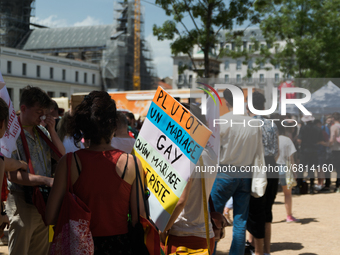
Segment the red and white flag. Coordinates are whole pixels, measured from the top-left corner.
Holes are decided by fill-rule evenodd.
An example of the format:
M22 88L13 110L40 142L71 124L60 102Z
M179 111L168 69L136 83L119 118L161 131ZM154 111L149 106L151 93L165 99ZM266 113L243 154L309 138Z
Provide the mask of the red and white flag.
M284 81L286 82L282 82L278 88L281 94L281 89L284 88L294 88L295 86L294 87L294 82L292 81ZM286 96L287 99L295 99L296 97L296 93L287 93ZM280 98L281 100L281 97Z
M0 97L8 104L9 112L9 119L7 129L7 131L4 136L0 139L1 153L7 157L11 157L12 152L17 149L16 148L16 141L19 135L20 135L21 129L14 109L13 105L11 101L3 78L0 71Z

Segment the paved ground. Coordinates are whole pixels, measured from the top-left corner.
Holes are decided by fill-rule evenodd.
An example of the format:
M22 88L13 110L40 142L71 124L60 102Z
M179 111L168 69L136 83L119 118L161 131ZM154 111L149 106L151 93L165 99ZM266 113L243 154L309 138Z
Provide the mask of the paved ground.
M340 194L336 193L319 194L311 195L293 195L293 215L302 221L299 223L285 223L285 216L284 199L282 191L277 196L273 209L274 220L272 226L272 236L271 255L336 255L340 254ZM232 233L232 228L228 228L226 232L226 237L218 245L218 255L228 255ZM8 251L7 246L0 246L0 255L7 255Z
M293 195L293 215L302 221L299 223L286 223L285 218L284 197L282 192L279 192L273 208L273 220L272 229L271 252L272 255L336 255L340 254L340 201L340 193L333 193L309 195ZM232 228L229 228L224 239L217 245L218 255L229 255L228 251L230 247L232 232Z

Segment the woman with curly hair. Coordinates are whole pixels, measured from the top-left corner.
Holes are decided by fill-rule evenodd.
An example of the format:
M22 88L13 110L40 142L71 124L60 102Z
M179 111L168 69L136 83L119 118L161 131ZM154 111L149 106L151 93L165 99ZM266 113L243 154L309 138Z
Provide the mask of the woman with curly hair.
M84 149L85 147L83 143L81 142L79 142L75 144L74 138L67 132L67 127L70 120L70 113L68 112L66 113L65 113L62 119L58 122L57 129L57 133L65 148L66 153L73 152L74 152L80 149Z
M117 114L115 101L104 91L94 91L85 97L82 103L76 108L68 126L68 132L74 139L76 143L83 137L91 142L88 148L76 151L72 157L71 172L71 182L74 192L89 208L92 214L90 228L93 237L95 250L94 254L132 254L132 248L128 233L128 218L129 208L131 209L132 225L136 224L138 220L136 189L136 174L133 156L111 146L111 140L116 129ZM53 187L51 191L46 210L46 220L48 224L56 224L67 185L67 164L65 155L58 164ZM139 199L140 203L141 215L146 216L141 193ZM138 160L140 175L144 181L144 175L140 161Z

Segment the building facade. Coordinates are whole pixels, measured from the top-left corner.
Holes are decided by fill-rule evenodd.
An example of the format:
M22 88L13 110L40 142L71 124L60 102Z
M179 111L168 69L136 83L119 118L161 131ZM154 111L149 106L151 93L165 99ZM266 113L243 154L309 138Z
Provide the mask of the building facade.
M75 59L90 63L96 64L100 66L102 79L102 90L115 90L120 91L133 90L134 54L134 37L135 13L133 1L115 2L114 9L114 24L76 27L50 28L45 28L35 29L29 32L26 37L19 46L23 50L70 59ZM140 37L140 53L138 57L140 64L140 90L146 90L153 89L156 85L152 80L156 75L152 60L152 52L151 48L144 38L144 32L143 28L144 20L142 11L140 22L141 26Z
M32 24L30 18L34 16L35 0L0 0L0 25L1 69L14 102L19 100L19 89L25 84L38 84L46 88L50 95L57 97L61 95L69 96L76 92L88 92L95 88L99 90L125 91L134 89L133 84L134 63L136 57L140 65L140 90L154 89L158 85L154 82L156 75L156 70L152 62L152 51L150 46L144 38L144 9L141 10L141 16L138 22L140 29L139 33L140 49L140 55L134 54L134 40L135 12L134 1L115 2L113 24L93 26L54 28L49 28L36 24ZM35 29L31 29L34 25Z
M272 88L278 86L282 80L291 77L284 77L284 73L280 72L280 65L274 66L267 62L260 65L260 70L253 73L251 77L246 77L248 68L252 68L256 65L255 62L259 55L259 52L254 52L251 59L244 65L244 58L240 58L234 59L226 56L218 58L216 57L222 47L229 51L244 50L251 50L254 45L251 38L255 38L259 43L259 47L267 47L267 45L260 29L254 28L245 30L242 39L243 45L237 49L234 42L226 42L223 38L226 31L220 33L220 44L216 46L212 53L211 52L210 60L214 65L218 64L218 72L212 72L210 77L215 79L220 83L236 84L242 87L252 87L262 89L265 93L266 98L271 98ZM193 71L193 63L187 55L181 54L173 57L173 88L193 88L197 87L196 81L197 77L197 73ZM195 46L192 53L193 59L196 63L196 68L198 69L202 68L204 54L197 46ZM275 42L280 46L275 50L278 50L286 44L282 41ZM184 65L189 68L181 70ZM270 49L274 53L275 49Z
M99 65L63 58L57 57L5 47L0 47L0 69L7 87L9 94L14 106L15 110L19 110L19 101L21 89L28 85L40 87L51 97L70 97L73 93L88 92L95 90L101 90L101 77Z

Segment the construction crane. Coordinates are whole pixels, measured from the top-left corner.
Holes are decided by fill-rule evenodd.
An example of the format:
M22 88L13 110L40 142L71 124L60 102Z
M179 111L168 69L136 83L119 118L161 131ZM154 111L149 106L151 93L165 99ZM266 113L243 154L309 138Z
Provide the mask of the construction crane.
M135 0L134 5L134 62L133 83L133 89L136 90L140 90L140 86L141 82L140 77L140 33L141 16L140 5L140 0Z

